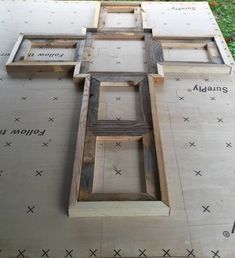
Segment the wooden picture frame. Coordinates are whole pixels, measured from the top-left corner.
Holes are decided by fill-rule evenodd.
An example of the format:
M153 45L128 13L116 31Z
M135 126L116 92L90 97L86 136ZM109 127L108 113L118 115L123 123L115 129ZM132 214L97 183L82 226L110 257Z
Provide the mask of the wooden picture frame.
M148 32L144 33L145 32L130 32L114 31L116 32L108 31L101 31L97 32L87 32L86 41L84 49L84 58L81 64L80 68L78 72L82 74L97 73L101 72L104 73L123 73L144 74L151 73L156 74L158 73L157 68L157 63L163 62L163 55L161 45L157 39L153 39L152 34ZM143 48L142 50L146 58L145 64L146 68L138 71L134 70L132 71L128 71L122 67L115 70L105 70L102 66L98 65L99 69L93 68L94 64L92 59L95 55L95 51L96 47L94 44L97 42L102 42L104 41L112 41L112 45L115 45L115 42L122 42L131 43L131 41L137 42L141 42L144 44L138 48ZM129 60L135 60L132 58L128 58L128 53L123 53L122 56ZM99 53L99 54L99 58L105 57Z
M114 5L111 3L107 3L103 2L101 5L99 21L98 25L98 29L104 31L141 31L142 29L142 18L141 13L142 15L141 4L139 3L124 3L121 5Z
M76 35L32 35L20 34L7 62L6 65L7 72L12 73L19 73L27 75L34 72L45 72L62 73L73 72L74 67L81 62L85 40L85 35L78 36ZM62 56L59 61L55 54L45 53L44 52L54 50L58 48L61 54L61 49L70 50L74 52L74 56L73 54L70 60L67 56L64 60ZM32 55L31 50L36 49L43 52L41 53L37 53L37 54L35 59L31 59ZM43 60L42 56L43 58L48 57L48 60Z
M163 61L158 63L163 67L165 73L209 73L230 74L232 69L231 65L229 61L222 45L218 36L210 37L201 37L189 38L185 37L183 38L163 37L165 38L160 37L152 36L160 42L162 48L163 54Z
M164 165L157 165L163 162L161 153L158 158L158 152L162 152L161 145L155 145L156 139L152 121L151 108L151 98L149 92L148 78L145 76L130 76L116 77L99 74L100 75L88 75L84 77L84 92L80 118L75 159L70 197L69 216L73 217L86 216L156 216L160 215L169 216L168 196L165 176L160 177L164 172L158 172L158 167L164 170ZM109 192L103 193L93 193L93 182L95 170L96 150L96 142L100 140L105 141L140 141L143 147L144 167L144 171L140 171L145 175L144 189L143 192L131 193L120 192L116 193ZM100 89L101 85L113 85L117 86L118 84L122 87L128 87L128 85L138 87L141 96L140 106L141 114L140 119L135 121L131 120L98 120L99 98Z

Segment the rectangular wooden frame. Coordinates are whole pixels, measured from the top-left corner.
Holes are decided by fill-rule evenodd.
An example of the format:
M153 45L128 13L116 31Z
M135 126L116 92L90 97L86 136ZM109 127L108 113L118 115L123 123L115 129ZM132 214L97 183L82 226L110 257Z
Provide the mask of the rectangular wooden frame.
M148 69L147 73L142 74L153 73L151 74L157 73L157 63L163 62L163 54L160 42L156 39L153 38L151 33L147 32L141 32L133 31L125 32L119 31L115 32L109 31L103 31L101 32L93 32L95 33L89 32L87 34L86 41L84 49L84 55L85 57L81 63L81 65L75 74L81 73L82 74L86 74L90 73L89 68L89 56L92 49L93 40L144 40L145 44L145 49L147 57L147 61ZM136 75L140 75L142 73L135 73ZM96 73L94 70L92 73ZM110 73L109 71L105 73ZM125 73L125 71L122 72Z
M177 38L173 37L158 37L154 36L154 31L153 33L153 37L158 40L161 44L163 49L164 47L161 42L162 41L175 41L178 48L182 48L183 46L188 47L188 45L202 46L206 47L209 56L212 61L207 63L199 62L195 62L173 61L164 61L157 63L162 66L165 73L210 73L227 74L231 74L232 68L220 40L218 36L210 37L196 37L192 38L186 37ZM216 46L221 58L223 62L222 64L216 62L216 58L213 54L213 49L212 51L213 46L209 43L208 44L204 43L197 43L197 41L207 41L214 42L215 46ZM177 43L177 41L180 42L181 43ZM168 44L169 48L171 46ZM173 46L173 42L171 43ZM186 45L183 44L186 43Z
M161 144L156 145L156 136L153 136L152 118L146 122L140 121L111 121L116 129L110 131L110 121L106 120L97 120L98 114L98 99L96 94L99 94L99 87L100 83L113 82L114 84L118 81L123 83L127 82L130 83L130 76L117 77L115 78L100 75L94 78L89 75L84 76L84 92L81 111L76 150L73 174L70 198L69 214L71 217L88 216L148 216L169 215L168 198L165 176L163 171L159 172L159 175L163 175L159 180L159 191L157 195L161 195L161 199L156 199L156 189L152 186L157 182L154 178L153 169L147 169L152 166L155 161L162 163L162 155ZM96 137L102 137L102 139L113 139L113 137L120 137L124 140L130 137L133 139L143 139L143 143L145 151L145 158L147 161L145 165L146 183L146 192L139 194L98 194L92 193L93 178L95 154L95 147ZM133 76L131 83L136 85L142 82L148 85L148 79L141 76ZM150 117L151 115L151 96L149 100L145 96L144 100L149 106ZM160 152L159 156L153 155L153 148ZM93 87L97 92L92 92L90 87L92 79ZM88 108L90 104L93 109L88 113ZM164 165L160 164L159 169L164 170ZM84 169L87 173L81 173Z
M17 72L23 73L27 75L33 72L56 72L54 73L73 72L74 67L80 63L82 59L83 50L85 42L85 35L77 36L79 35L40 35L20 34L14 46L6 65L7 72L14 73L14 72L19 73ZM25 39L34 40L38 39L53 40L75 40L80 41L76 45L76 51L75 60L71 61L54 61L56 62L50 61L29 61L25 60L21 61L15 61L15 58L22 44ZM53 48L58 47L57 45L53 45ZM60 43L59 46L63 46L63 43ZM49 47L46 44L45 47ZM65 46L66 48L66 43Z
M136 4L132 4L124 3L121 6L120 4L116 5L103 2L101 5L98 25L98 29L104 31L141 31L142 29L142 18L141 13L142 15L141 5L140 3ZM121 28L113 27L105 27L106 19L106 17L108 13L133 13L134 17L135 17L136 25L135 27L119 27Z
M91 154L85 147L83 159L85 160L89 159L89 163L84 165L83 164L80 187L79 201L139 201L160 200L160 190L157 186L155 171L156 167L156 159L153 135L154 133L150 132L140 136L90 136L85 139L93 144L89 144L89 151L92 148L93 153L95 154L96 141L101 139L104 141L116 141L120 142L129 141L136 141L140 140L143 146L143 152L145 160L144 164L145 184L145 191L138 193L111 193L96 193L92 192L93 181L94 173L94 169L95 155L92 155L92 162L91 159ZM85 176L84 176L86 172L89 172L89 179Z

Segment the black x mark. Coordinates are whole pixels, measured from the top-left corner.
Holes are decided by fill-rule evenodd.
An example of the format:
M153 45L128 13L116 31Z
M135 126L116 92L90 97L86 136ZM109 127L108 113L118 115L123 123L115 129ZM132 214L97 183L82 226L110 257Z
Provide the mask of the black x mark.
M46 250L46 252L43 248L42 250L42 254L41 257L49 257L48 252L49 254L50 249Z
M167 250L163 249L162 249L163 253L164 251L163 257L171 257L170 253L169 255L170 249Z
M54 117L49 117L48 122L54 122Z
M189 122L189 117L183 117L184 121L185 122Z
M116 142L115 145L116 143L115 147L121 147L121 145L122 147L121 142Z
M186 249L188 253L187 257L191 257L192 254L192 257L195 257L194 252L193 254L194 250L193 248L191 251L187 249Z
M210 100L216 100L216 98L214 97L210 97Z
M116 101L120 101L121 97L116 97Z
M20 121L20 117L15 117L14 120L14 122L19 122Z
M91 256L98 257L96 255L97 249L93 250L90 249L90 253L91 253L89 257L93 257Z
M227 143L226 144L227 149L228 148L232 148L232 146L231 142Z
M117 168L114 169L116 173L114 174L117 175L121 175L121 171L123 170L119 169L115 169Z
M115 252L114 257L121 257L120 253L121 251L121 249L118 250L114 249L112 250Z
M196 146L195 142L189 142L189 147L196 147Z
M194 170L195 174L195 176L199 176L197 175L202 176L201 171L201 170L196 171L198 170Z
M28 98L26 97L22 97L21 100L26 100Z
M121 120L121 117L116 117L116 120Z
M179 100L184 100L184 97L179 97Z
M33 207L28 206L27 209L28 207L27 213L34 213L35 206L31 206Z
M50 142L53 140L51 139L50 138L48 142L43 142L42 147L48 147Z
M11 142L6 142L5 145L5 147L11 147L12 142L11 144Z
M53 101L57 101L58 99L58 97L53 97Z
M36 170L36 172L35 176L42 176L43 171L41 169L40 171Z
M223 123L223 118L217 118L217 122L219 123L219 122Z
M205 207L205 206L202 205L203 210L204 208L203 212L209 212L210 214L209 205Z
M176 81L180 81L180 78L176 78Z
M21 250L18 249L18 253L17 257L25 257L24 254L26 251L25 249L21 251Z
M73 248L72 250L68 250L70 251L66 250L66 254L65 257L74 257L72 256Z
M140 257L147 257L145 253L146 251L146 249L140 250L142 249L138 249L140 253L139 256Z
M217 258L215 257L220 258L222 258L218 255L219 251L220 250L215 251L211 250L211 251L213 254L213 258Z

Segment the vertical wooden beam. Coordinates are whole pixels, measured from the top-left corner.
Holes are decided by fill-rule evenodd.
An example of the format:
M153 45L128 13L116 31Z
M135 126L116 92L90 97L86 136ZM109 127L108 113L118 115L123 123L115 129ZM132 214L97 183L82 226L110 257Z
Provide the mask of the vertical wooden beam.
M157 63L162 62L163 62L163 52L162 47L160 41L158 41L152 38L152 36L150 33L146 33L145 36L145 45L147 58L148 64L148 73L153 73L153 74L157 73Z
M84 80L84 86L82 102L80 115L79 124L76 147L75 157L73 169L72 182L70 194L69 207L70 207L76 204L78 199L80 182L81 173L84 148L85 138L86 132L87 118L90 90L90 76L87 76Z
M143 143L144 161L145 179L146 189L146 193L152 196L156 200L161 200L161 196L159 179L157 162L156 155L153 133L151 131L143 135Z
M156 103L157 100L155 96L155 85L153 79L154 78L150 75L148 76L149 86L151 107L153 123L154 133L155 144L157 155L158 169L160 180L161 196L161 200L166 204L169 206L169 201L167 185L165 170L164 156L163 153L161 138L160 126L159 124L157 107Z
M82 168L80 184L79 191L79 201L86 201L89 197L92 192L94 175L95 152L96 150L96 136L90 134L88 130L87 133L85 140L84 151L82 164Z

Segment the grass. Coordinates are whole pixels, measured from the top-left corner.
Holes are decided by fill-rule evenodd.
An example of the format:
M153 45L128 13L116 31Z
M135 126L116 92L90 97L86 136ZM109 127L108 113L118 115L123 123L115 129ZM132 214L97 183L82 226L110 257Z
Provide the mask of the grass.
M235 58L235 2L234 4L232 0L212 0L208 1L214 14L225 39L234 58Z

